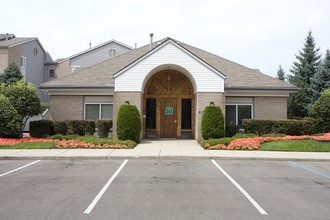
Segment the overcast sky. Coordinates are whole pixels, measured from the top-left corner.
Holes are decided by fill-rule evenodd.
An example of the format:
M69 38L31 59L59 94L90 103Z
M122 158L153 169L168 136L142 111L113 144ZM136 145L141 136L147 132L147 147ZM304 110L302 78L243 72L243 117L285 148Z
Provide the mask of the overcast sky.
M330 1L326 0L188 0L96 0L92 1L82 0L16 0L14 1L2 1L0 17L1 25L1 33L9 33L14 34L18 37L38 37L44 47L54 59L67 57L87 49L90 43L94 46L113 39L134 47L136 42L139 47L149 43L149 33L154 33L154 40L170 37L213 53L251 68L256 68L269 75L275 76L280 63L288 74L296 55L302 47L309 30L311 30L321 53L325 55L325 50L330 47Z

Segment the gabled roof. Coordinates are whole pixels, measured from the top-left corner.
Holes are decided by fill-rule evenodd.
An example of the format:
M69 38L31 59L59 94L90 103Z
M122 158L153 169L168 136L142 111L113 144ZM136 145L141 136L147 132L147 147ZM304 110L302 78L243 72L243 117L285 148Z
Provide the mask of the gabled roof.
M98 87L113 86L114 82L113 76L122 70L150 53L163 43L170 40L174 41L178 45L210 66L227 77L225 81L225 89L251 89L286 90L296 90L296 87L262 73L258 70L252 69L239 64L216 55L176 40L170 38L166 38L159 41L154 42L154 47L150 52L149 48L149 44L126 53L113 58L94 65L75 73L54 80L41 85L40 88L45 89L84 87L91 87L89 86Z
M16 38L12 38L9 40L4 40L0 41L0 48L9 48L24 44L32 41L36 40L42 49L45 53L47 52L43 47L38 38L34 37L25 37L27 38L21 37L14 37Z
M60 63L74 58L87 53L91 51L95 50L99 48L109 44L111 43L115 43L122 46L127 48L131 50L135 49L132 47L115 40L111 39L113 40L108 41L91 48L84 51L78 53L66 58L62 58L58 59L58 63Z
M166 44L171 43L178 47L178 48L182 50L187 54L199 62L206 66L213 71L223 78L226 79L226 78L225 74L220 71L209 64L199 57L192 53L188 50L183 47L177 42L174 40L170 38L166 38L161 42L157 43L156 47L151 50L150 50L142 56L137 59L136 60L117 72L112 76L115 78L126 71L128 69L147 57L152 54L159 50L166 45Z

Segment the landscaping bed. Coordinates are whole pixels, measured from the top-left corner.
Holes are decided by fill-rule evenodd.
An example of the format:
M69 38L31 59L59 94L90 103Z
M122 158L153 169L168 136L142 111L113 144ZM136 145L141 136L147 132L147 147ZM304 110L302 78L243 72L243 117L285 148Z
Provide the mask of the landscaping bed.
M283 151L281 150L290 151L301 151L299 150L308 151L318 151L317 147L303 147L312 143L316 143L314 144L317 145L325 144L326 146L321 149L320 151L326 151L330 152L329 143L320 143L319 141L330 141L330 133L320 135L306 135L298 136L282 135L258 136L252 135L248 136L235 136L231 138L225 138L206 140L201 142L202 147L206 149L213 150L266 150ZM262 147L262 144L270 142L272 147ZM298 140L301 142L295 145L289 144ZM286 147L281 147L281 146L289 145ZM300 148L296 146L304 146ZM303 150L304 148L310 150Z
M67 148L71 149L76 148L81 148L104 149L130 149L136 147L136 142L129 140L124 141L109 139L111 138L100 138L92 136L65 135L55 135L49 138L41 138L25 137L17 139L4 138L0 138L0 149L62 149Z

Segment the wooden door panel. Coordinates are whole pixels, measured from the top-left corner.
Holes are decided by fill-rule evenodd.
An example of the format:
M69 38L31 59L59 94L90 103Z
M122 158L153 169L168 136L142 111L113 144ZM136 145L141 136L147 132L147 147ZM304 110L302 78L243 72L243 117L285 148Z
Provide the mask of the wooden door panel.
M161 120L160 126L161 124L160 133L160 137L163 138L176 138L177 130L177 108L176 104L177 100L175 99L161 99L161 113L160 111L161 117L160 116Z

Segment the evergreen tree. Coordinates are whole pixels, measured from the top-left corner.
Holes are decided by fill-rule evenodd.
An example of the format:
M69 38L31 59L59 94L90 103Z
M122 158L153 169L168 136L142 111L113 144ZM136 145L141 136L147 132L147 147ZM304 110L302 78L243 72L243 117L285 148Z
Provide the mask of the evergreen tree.
M279 65L279 69L277 70L277 74L276 78L280 80L285 81L286 76L285 78L285 72L281 65Z
M297 87L301 88L299 92L290 95L288 106L288 111L289 117L295 116L302 117L307 116L308 110L312 104L312 98L311 81L315 74L318 66L320 64L321 56L319 53L320 48L316 48L314 39L310 30L305 40L303 49L299 53L296 57L297 61L294 62L291 70L289 71L293 74L289 76L289 82Z
M322 91L326 89L330 88L330 50L328 49L327 48L325 57L320 64L314 76L311 81L312 99L313 104L320 96Z
M16 63L12 62L4 71L4 73L0 74L0 85L1 83L8 84L13 84L15 83L23 78L23 76L19 68Z

